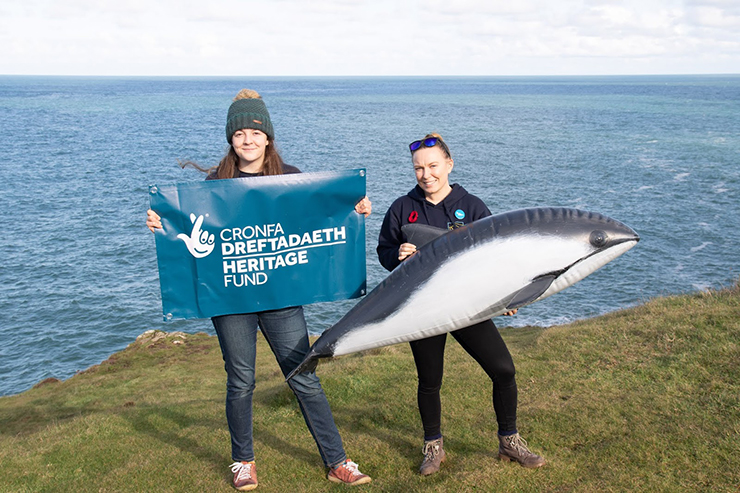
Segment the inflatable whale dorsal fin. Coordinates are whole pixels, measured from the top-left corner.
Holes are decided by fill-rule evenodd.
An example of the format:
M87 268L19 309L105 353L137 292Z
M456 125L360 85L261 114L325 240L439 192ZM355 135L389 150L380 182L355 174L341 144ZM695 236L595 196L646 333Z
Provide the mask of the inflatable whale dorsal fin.
M420 248L424 245L447 233L447 229L431 226L424 224L407 224L401 227L401 230L407 242L413 244L418 248Z

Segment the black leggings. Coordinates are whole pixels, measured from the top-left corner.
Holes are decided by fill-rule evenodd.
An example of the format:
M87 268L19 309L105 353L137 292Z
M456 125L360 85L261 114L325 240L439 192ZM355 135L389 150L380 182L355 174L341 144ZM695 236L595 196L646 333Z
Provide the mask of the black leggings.
M517 392L514 363L506 345L491 319L450 333L479 364L493 381L492 399L500 433L516 431ZM443 375L444 352L446 340L446 333L429 338L410 342L418 374L418 405L424 430L425 439L435 439L441 436L441 412L440 391Z

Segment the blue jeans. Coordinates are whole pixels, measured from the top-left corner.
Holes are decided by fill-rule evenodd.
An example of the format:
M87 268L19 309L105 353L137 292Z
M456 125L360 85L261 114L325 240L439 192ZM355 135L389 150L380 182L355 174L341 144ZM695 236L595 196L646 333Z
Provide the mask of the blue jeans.
M256 336L259 327L273 352L282 371L285 376L300 363L309 350L308 334L302 307L293 307L284 309L247 314L227 315L212 318L223 356L227 378L226 415L232 442L232 460L237 461L254 461L252 429L252 398L255 382ZM296 376L287 383L295 395L309 430L317 445L324 464L330 467L340 464L347 458L326 397L316 374L306 372Z

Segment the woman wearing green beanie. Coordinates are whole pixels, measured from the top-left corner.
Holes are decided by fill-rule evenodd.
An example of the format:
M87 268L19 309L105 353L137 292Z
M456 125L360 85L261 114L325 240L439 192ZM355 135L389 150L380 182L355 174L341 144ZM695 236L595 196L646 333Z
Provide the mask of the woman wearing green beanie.
M222 352L227 376L226 415L231 438L233 486L242 492L258 487L252 433L252 397L255 381L256 337L259 328L268 342L284 375L289 374L303 359L310 348L303 308L299 306L261 312L219 316L212 318ZM206 170L191 162L186 163L208 172L207 180L299 173L297 168L284 163L274 144L274 131L266 105L257 92L245 89L238 93L228 111L226 126L226 138L230 145L227 153L216 167ZM315 373L305 372L291 379L288 384L298 400L299 406L324 463L329 469L327 477L334 482L355 485L371 482L371 478L358 470L358 465L347 458L325 394ZM147 213L147 225L152 231L162 227L160 217L150 209ZM366 216L371 213L371 202L365 197L355 208L357 212Z

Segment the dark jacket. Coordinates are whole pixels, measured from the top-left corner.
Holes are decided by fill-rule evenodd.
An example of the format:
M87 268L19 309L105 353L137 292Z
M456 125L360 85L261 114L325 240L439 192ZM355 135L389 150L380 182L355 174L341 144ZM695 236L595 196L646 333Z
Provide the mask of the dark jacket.
M401 230L402 225L412 223L425 224L441 228L454 229L463 225L492 214L484 203L477 197L468 193L463 187L454 183L448 196L439 203L435 205L427 201L423 191L418 185L407 194L395 200L385 215L379 236L377 250L378 258L383 267L391 271L399 265L398 254L399 246L406 241Z

